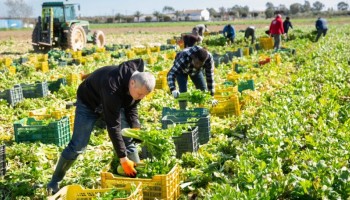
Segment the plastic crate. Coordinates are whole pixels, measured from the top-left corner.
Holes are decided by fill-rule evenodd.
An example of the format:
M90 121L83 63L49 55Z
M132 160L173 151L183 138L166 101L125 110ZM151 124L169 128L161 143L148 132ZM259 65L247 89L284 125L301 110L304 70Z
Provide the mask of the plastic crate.
M239 99L237 95L232 95L229 99L225 100L221 100L219 101L217 106L211 108L211 111L210 109L211 114L220 117L222 117L234 115L238 116L241 114L240 110L240 106Z
M69 118L65 117L59 120L52 121L47 124L42 120L36 120L33 118L24 118L14 123L15 140L17 143L22 142L37 142L39 141L45 144L55 144L59 146L65 145L69 142L70 138L70 131Z
M177 158L181 158L182 154L186 152L197 152L199 147L199 138L198 127L196 126L187 131L182 133L181 136L173 137L171 138L173 138L176 150L176 156Z
M71 73L67 75L67 83L69 86L76 85L80 84L81 80L81 75L78 73Z
M227 76L227 80L230 81L234 82L238 81L238 80L240 77L240 75L234 71L229 71L231 72L228 72Z
M48 61L40 61L35 63L35 67L37 71L39 70L43 72L44 72L44 73L49 71L49 68Z
M136 183L134 184L142 183L143 199L148 200L160 199L165 200L171 200L178 199L180 195L180 167L176 164L170 171L168 174L162 175L156 175L151 178L138 178L116 177L111 173L106 171L109 169L104 169L101 173L101 184L103 188L110 188L116 186L120 186L121 184L125 184Z
M52 92L57 92L60 88L61 85L67 85L67 83L66 78L60 78L55 81L49 81L48 84L48 89Z
M245 90L250 89L254 91L255 89L254 85L254 81L252 80L248 80L244 82L245 81L243 81L238 84L238 91L241 92Z
M205 117L209 115L209 110L205 108L195 108L192 110L187 110L181 109L179 110L167 107L163 107L162 112L162 116L171 115L171 116L180 117Z
M15 105L23 100L23 94L22 87L18 84L13 87L13 88L6 90L2 92L0 92L0 99L5 99L11 106L15 106Z
M48 95L48 85L46 81L42 82L41 82L38 81L33 84L21 84L22 89L23 93L23 97L26 98L39 98L44 97Z
M263 37L259 39L260 47L265 50L273 49L274 45L274 42L272 37Z
M81 199L88 200L92 200L101 195L104 193L111 191L114 188L94 189L84 189L82 186L78 185L68 185L59 190L56 194L50 197L48 197L48 200L83 200ZM113 198L113 200L142 200L143 198L142 187L142 183L138 183L136 187L136 190L126 198ZM131 187L131 184L126 184L126 186L121 188L119 187L115 189L120 190L130 191Z
M167 71L162 71L158 72L157 79L156 77L156 82L155 89L164 89L164 90L168 88L167 79L167 75L168 71L166 70Z
M0 146L0 176L4 176L6 172L6 151L5 144L1 145Z
M168 115L164 115L166 116L162 116L161 122L162 124L162 128L165 129L169 126L167 125L178 124L182 124L186 123L189 124L193 123L196 126L198 126L199 138L199 142L200 144L204 144L208 142L210 138L211 134L210 133L210 115L199 117L187 116L179 117ZM193 122L188 122L187 120L191 118L195 118L197 120Z

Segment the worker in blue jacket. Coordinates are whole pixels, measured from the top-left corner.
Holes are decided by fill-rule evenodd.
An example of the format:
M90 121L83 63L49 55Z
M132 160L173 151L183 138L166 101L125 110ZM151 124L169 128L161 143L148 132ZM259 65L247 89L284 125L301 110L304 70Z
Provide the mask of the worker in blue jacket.
M323 33L323 36L325 36L328 30L327 21L323 18L319 17L316 22L315 27L316 25L317 34L315 42L317 42Z
M223 30L223 34L226 39L229 40L229 43L232 44L234 43L235 35L236 35L235 30L233 25L229 24L225 26Z

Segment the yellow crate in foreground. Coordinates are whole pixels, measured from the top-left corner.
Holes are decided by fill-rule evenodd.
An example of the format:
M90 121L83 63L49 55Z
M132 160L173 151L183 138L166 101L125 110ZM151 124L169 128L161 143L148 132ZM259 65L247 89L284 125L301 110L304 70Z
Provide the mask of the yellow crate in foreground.
M70 186L66 186L61 189L54 195L48 198L48 200L91 200L95 199L103 194L112 190L112 188L98 189L85 189L83 188L79 185L68 185ZM142 184L140 183L136 185L136 190L130 194L130 196L126 198L115 198L112 200L143 200L142 188ZM117 188L117 190L123 190L130 191L131 187L131 184L129 184L122 188Z
M168 174L164 175L156 175L151 178L153 179L143 178L138 178L116 177L112 173L104 171L101 172L101 184L103 188L110 188L116 186L118 187L122 184L126 184L135 183L135 184L142 183L143 198L146 200L162 199L163 200L175 200L179 198L180 194L180 167L176 164Z
M240 107L239 99L237 95L233 95L227 100L219 100L219 102L217 106L211 108L210 113L213 115L220 117L222 117L234 115L238 116L241 114Z

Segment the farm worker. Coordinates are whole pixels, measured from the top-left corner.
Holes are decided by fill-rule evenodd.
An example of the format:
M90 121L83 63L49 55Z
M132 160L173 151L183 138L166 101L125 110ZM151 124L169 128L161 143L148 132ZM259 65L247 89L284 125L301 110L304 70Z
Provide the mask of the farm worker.
M199 24L194 27L195 28L199 29L198 30L198 34L203 37L204 36L204 32L209 32L209 28L208 30L207 25L203 24Z
M136 128L140 128L137 106L141 99L154 90L155 84L155 78L150 72L144 72L144 63L142 59L136 59L121 63L119 66L106 66L98 69L91 73L78 87L74 127L72 138L62 153L57 164L51 180L47 186L48 194L55 194L59 189L58 184L64 177L67 171L78 157L78 155L83 153L87 146L96 121L103 115L106 123L107 130L115 151L120 160L121 165L127 176L135 177L137 172L134 168L139 161L138 153L134 141L129 138L123 138L121 134L121 129L129 127Z
M284 34L283 22L280 14L277 14L274 20L271 22L269 31L270 35L274 38L274 50L276 51L280 49L281 45L281 35Z
M181 92L187 92L188 81L188 77L190 77L196 88L203 91L208 90L213 97L214 95L214 61L212 55L205 49L199 46L194 46L185 49L177 54L174 61L173 65L167 75L167 79L168 85L172 94L174 98L178 98ZM187 101L179 101L180 109L186 109ZM218 101L214 99L212 102L212 105L217 105ZM179 90L176 89L175 80L176 78L179 88ZM206 79L206 83L205 83L203 74L203 70L205 71Z
M230 44L233 44L235 36L235 30L233 25L229 24L225 26L223 30L223 34L225 38L230 40Z
M255 28L254 26L250 26L246 28L244 37L246 41L247 40L248 40L249 37L251 37L251 44L254 44L255 42L256 37L255 34Z
M198 36L191 34L185 34L187 35L183 35L184 46L185 48L194 46L196 43L200 41L200 38Z
M289 28L293 28L292 24L289 17L286 17L286 18L283 23L283 26L286 39L288 39L288 34Z
M315 42L317 42L323 33L323 36L325 36L328 30L327 21L323 18L319 17L316 22L315 27L316 25L317 34Z
M204 36L201 36L199 33L199 29L196 27L195 26L192 30L192 35L196 36L197 38L198 36L198 44L201 44L203 40Z

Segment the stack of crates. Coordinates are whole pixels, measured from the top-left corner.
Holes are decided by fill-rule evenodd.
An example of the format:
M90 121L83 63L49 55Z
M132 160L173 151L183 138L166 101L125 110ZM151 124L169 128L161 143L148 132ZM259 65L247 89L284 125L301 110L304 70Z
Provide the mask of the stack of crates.
M0 99L5 99L11 106L15 106L15 105L23 100L23 93L21 85L17 84L18 85L14 85L14 87L10 89L8 89L2 92L0 92Z
M239 99L238 95L232 94L231 96L225 99L219 101L218 105L215 105L217 106L211 108L210 112L211 114L219 117L223 117L233 115L239 116L241 114L240 110L240 106Z
M50 197L48 197L48 200L72 200L83 199L87 200L94 199L99 199L96 197L101 197L105 193L109 192L114 188L117 190L130 192L129 196L125 198L113 198L113 200L143 200L142 185L141 181L140 183L136 185L136 189L133 191L131 191L131 185L130 183L126 184L120 184L126 186L122 187L118 186L120 185L114 185L116 186L112 188L96 189L85 189L83 188L79 185L70 185L66 186L61 189L54 195Z
M34 62L35 67L37 71L39 70L43 72L44 72L44 73L49 71L48 58L48 54L41 54L37 55L37 60L38 61Z
M48 94L48 85L46 81L42 82L41 82L38 81L33 84L21 84L22 89L23 93L23 97L26 98L37 98L46 97Z
M177 163L167 174L163 175L156 175L151 178L129 178L125 177L115 176L112 173L108 172L108 168L104 169L101 173L101 182L102 188L107 188L120 187L124 184L128 184L132 183L137 184L142 183L142 187L143 199L146 200L162 199L167 200L174 200L180 198L180 168Z
M192 110L181 110L173 109L168 107L164 107L163 106L161 124L162 122L162 128L165 129L170 125L177 124L194 124L194 126L198 126L199 145L200 144L204 144L208 142L211 136L210 131L210 119L209 110L205 108L196 108ZM188 122L189 119L195 119L195 121Z
M68 85L70 86L75 85L79 85L81 82L81 74L79 73L71 73L69 74L68 74L66 78L67 82Z
M259 40L260 45L262 49L266 50L273 49L274 45L274 42L272 37L261 37Z
M24 118L15 122L14 123L15 140L17 143L24 142L41 142L45 144L55 144L59 146L65 145L69 142L70 138L70 131L69 118L65 117L59 120L36 120L33 118Z
M0 176L4 176L6 172L6 151L5 144L1 144L3 145L0 145Z
M166 71L162 71L158 72L157 79L156 77L156 82L155 89L161 89L166 90L168 88L167 81L167 76L168 70L164 70Z
M174 141L176 152L176 156L177 158L181 158L182 154L188 152L197 152L199 147L199 139L198 126L194 126L189 129L181 134L181 136L172 137Z

